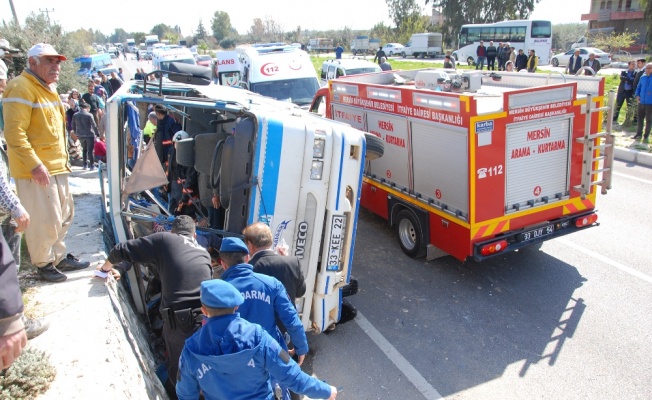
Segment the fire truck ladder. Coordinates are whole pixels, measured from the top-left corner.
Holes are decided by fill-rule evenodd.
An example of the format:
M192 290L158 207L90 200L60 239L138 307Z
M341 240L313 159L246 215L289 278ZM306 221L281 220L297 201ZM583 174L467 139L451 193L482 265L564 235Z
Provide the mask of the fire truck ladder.
M597 185L601 186L601 194L605 195L610 188L611 190L615 137L612 133L613 106L615 98L615 91L611 90L608 96L608 100L606 105L602 107L594 107L594 96L588 93L586 97L586 117L584 137L575 140L584 146L581 184L573 187L573 189L581 193L581 198L585 199L586 195L591 193L592 186ZM606 130L591 135L591 116L593 113L607 111L607 115ZM594 164L599 161L603 161L602 168L593 169ZM602 179L594 179L594 175L602 174ZM598 149L600 156L593 157ZM596 143L596 139L604 139L604 141L601 140Z

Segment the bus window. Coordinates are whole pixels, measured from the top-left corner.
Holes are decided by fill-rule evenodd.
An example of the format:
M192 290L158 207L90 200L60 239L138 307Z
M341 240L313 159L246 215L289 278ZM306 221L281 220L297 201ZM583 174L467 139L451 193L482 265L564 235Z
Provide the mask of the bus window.
M480 28L475 28L472 27L468 28L468 34L466 44L472 44L480 40Z
M502 41L504 42L509 41L510 37L510 28L508 27L496 27L495 30L495 41Z
M526 28L527 27L524 26L520 27L511 27L510 32L510 42L517 42L521 43L525 41L526 33Z
M551 38L551 23L548 21L532 21L532 27L531 38Z
M464 27L463 27L460 32L460 34L458 40L458 46L464 46L470 43L467 40L468 28Z
M495 28L491 27L483 27L481 30L481 40L486 41L492 41L494 40L495 32Z

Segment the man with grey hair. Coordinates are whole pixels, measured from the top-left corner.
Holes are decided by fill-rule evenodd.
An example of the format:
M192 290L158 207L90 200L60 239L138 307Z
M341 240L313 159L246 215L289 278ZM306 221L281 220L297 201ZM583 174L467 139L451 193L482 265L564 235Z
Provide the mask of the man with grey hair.
M152 137L156 129L157 125L158 119L155 112L153 111L148 114L148 119L145 126L143 130L143 138L145 143L148 144Z
M67 150L64 106L56 90L61 68L60 63L67 58L59 54L50 44L40 43L29 49L27 69L7 84L3 99L3 112L10 171L15 180L19 198L31 218L31 223L25 231L25 237L31 260L42 278L51 282L62 282L68 278L60 271L86 269L91 263L80 261L67 251L64 239L74 217L74 200L69 188L68 177L71 171Z

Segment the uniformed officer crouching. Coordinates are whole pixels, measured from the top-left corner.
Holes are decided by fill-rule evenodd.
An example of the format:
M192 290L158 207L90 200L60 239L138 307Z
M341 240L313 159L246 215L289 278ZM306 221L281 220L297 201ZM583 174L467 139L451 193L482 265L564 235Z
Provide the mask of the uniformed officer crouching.
M180 400L198 399L201 391L206 399L261 399L272 400L274 396L270 380L270 374L294 392L318 399L335 399L337 394L336 388L304 373L288 354L260 325L251 323L242 318L235 312L244 301L242 294L231 284L221 279L201 282L200 296L202 313L208 318L206 323L202 328L186 341L179 363L179 370L177 378L176 393Z

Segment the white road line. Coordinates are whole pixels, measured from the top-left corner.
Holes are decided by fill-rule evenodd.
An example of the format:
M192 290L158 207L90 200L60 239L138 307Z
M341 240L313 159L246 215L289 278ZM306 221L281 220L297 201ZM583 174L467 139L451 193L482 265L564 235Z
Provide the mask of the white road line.
M633 276L641 279L649 283L652 283L652 276L650 276L634 269L604 256L598 253L578 245L566 239L561 238L557 238L556 240L585 254L597 259L601 261Z
M430 385L426 379L400 354L392 344L387 341L377 329L358 311L355 321L389 359L422 394L427 400L443 399L436 389Z
M617 172L612 172L612 174L620 177L624 177L630 179L644 183L652 185L652 181L636 177L630 175Z

